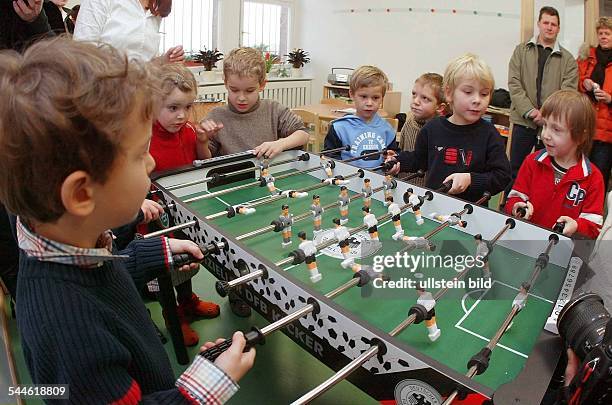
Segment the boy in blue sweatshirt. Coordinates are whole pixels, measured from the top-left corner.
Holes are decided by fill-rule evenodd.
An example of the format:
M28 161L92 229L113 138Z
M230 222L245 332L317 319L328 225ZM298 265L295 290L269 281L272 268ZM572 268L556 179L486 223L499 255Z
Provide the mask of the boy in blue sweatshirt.
M355 104L356 113L334 120L331 124L324 143L324 149L336 149L350 144L351 150L329 156L339 159L346 159L386 149L397 149L396 133L386 120L382 119L377 113L381 105L388 86L388 79L384 72L373 66L360 66L351 77L349 93ZM384 156L380 154L352 162L354 165L364 168L372 168L383 164Z
M134 241L121 252L116 251L110 229L129 222L135 218L150 186L149 176L155 164L148 150L151 137L152 117L159 85L154 67L128 61L124 54L110 48L60 38L38 42L21 55L14 52L0 53L0 91L5 101L0 108L0 200L7 210L17 215L16 232L21 251L17 287L17 317L25 360L34 384L66 384L70 387L67 402L78 404L112 403L117 404L157 403L171 404L224 403L238 388L235 382L253 365L255 352L242 353L246 342L241 333L234 334L230 349L211 363L199 355L187 370L176 380L169 360L137 291L139 286L165 272L173 271L172 254L187 252L201 260L203 254L194 242L161 237ZM180 268L185 270L198 266L193 264Z

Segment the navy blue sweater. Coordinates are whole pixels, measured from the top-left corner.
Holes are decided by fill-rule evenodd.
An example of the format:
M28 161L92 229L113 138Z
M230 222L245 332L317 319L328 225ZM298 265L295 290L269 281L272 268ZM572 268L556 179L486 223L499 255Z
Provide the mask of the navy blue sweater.
M175 378L168 358L136 289L157 276L166 268L163 246L160 237L149 240L134 241L121 253L130 255L130 259L107 261L103 266L92 269L57 263L43 262L21 255L17 294L17 317L26 362L34 384L69 384L70 402L75 404L130 403L189 403L175 386Z
M501 137L493 125L481 119L471 125L456 125L452 123L445 117L438 117L430 121L422 128L417 137L414 152L401 151L398 157L402 172L415 172L421 169L427 171L426 186L433 189L441 187L443 180L449 175L455 173L471 173L471 184L466 191L455 196L473 202L480 198L486 190L494 195L502 191L509 182L511 177L510 166Z

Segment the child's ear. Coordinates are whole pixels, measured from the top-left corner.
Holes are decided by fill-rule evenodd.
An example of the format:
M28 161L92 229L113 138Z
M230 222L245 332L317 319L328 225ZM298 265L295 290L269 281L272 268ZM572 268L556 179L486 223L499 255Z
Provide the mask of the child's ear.
M263 83L260 84L259 90L260 92L263 91L267 83L267 80L264 80Z
M436 109L436 112L438 116L444 116L446 115L448 111L448 107L447 103L443 102L441 103L439 103Z
M95 208L95 204L93 196L94 182L87 172L80 170L67 175L61 186L60 192L62 203L67 213L75 216L82 217L90 215Z

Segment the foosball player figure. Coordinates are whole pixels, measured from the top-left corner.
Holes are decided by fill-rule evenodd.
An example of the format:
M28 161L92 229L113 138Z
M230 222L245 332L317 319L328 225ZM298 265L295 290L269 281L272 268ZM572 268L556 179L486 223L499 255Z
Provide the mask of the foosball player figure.
M368 228L368 232L369 234L370 240L375 241L379 241L378 231L377 227L378 221L375 215L371 213L369 208L364 206L362 209L364 215L363 222Z
M266 185L268 189L271 194L276 194L277 190L274 184L275 178L269 173L269 169L267 167L261 170L261 181Z
M341 176L335 176L337 177L333 177L322 180L323 183L330 185L340 186L345 185L350 183L350 180L345 179Z
M321 226L322 216L324 209L320 203L320 195L313 195L313 200L310 209L312 213L313 217L313 232L315 235L321 231Z
M415 216L416 224L420 226L425 222L423 221L420 209L421 205L421 201L417 195L410 189L407 192L409 196L408 201L409 204L412 204L412 207L410 209L414 214Z
M284 190L279 194L287 198L305 198L309 194L306 192L294 190Z
M482 269L483 273L483 278L489 280L491 277L490 266L489 268L488 257L490 252L489 247L487 241L483 241L481 234L475 234L474 238L476 245L476 257L481 259L483 263Z
M319 272L317 267L316 256L315 256L317 252L316 245L313 240L308 240L304 231L301 231L297 234L300 241L298 249L302 250L305 256L305 262L308 270L310 274L310 278L311 282L315 283L321 280L322 276Z
M269 163L268 159L263 159L259 161L259 163L260 175L263 176L263 171L268 169L269 167Z
M451 226L453 226L457 225L461 227L466 227L468 222L461 220L461 218L454 214L448 215L443 215L435 213L431 213L433 214L430 214L431 218L435 219L441 222L446 222L448 221Z
M397 188L397 183L390 174L386 174L384 179L382 183L384 192L385 202L387 202L387 197L392 197L393 193L393 189ZM385 206L389 204L385 203Z
M324 170L328 178L332 178L333 177L333 173L332 169L334 168L334 162L328 158L324 155L320 155L320 165Z
M235 208L237 214L242 215L248 215L252 214L256 212L256 209L252 207L244 206L240 206Z
M432 251L436 248L431 241L424 237L420 236L417 237L413 236L403 236L400 238L406 245L406 251L415 250L427 250Z
M435 308L436 302L432 294L420 286L416 286L416 290L418 297L416 304L424 307L427 312L427 317L425 317L425 324L427 328L428 333L428 337L432 342L436 340L441 336L441 332L437 325L435 317Z
M292 234L291 230L291 226L293 222L293 215L289 214L289 205L282 205L281 210L281 214L278 219L282 227L281 232L283 240L282 245L284 247L291 245L291 238Z
M401 210L398 204L394 202L393 196L387 196L385 200L385 204L388 205L388 212L391 216L392 221L396 232L392 236L393 240L398 240L402 239L404 235L404 231L401 224L401 217L400 219Z
M347 223L348 221L350 197L349 198L348 190L346 186L342 186L340 189L340 193L338 197L338 201L340 216L340 223L343 225Z
M373 193L372 191L371 182L369 178L365 178L363 181L362 194L363 192L363 203L364 207L366 207L370 208L371 206L371 198Z
M347 228L341 225L340 219L334 217L333 222L335 227L334 230L334 235L338 241L341 252L344 259L341 263L342 268L348 268L354 263L354 259L349 257L349 253L350 249L349 246L349 242L350 234Z
M521 311L525 307L528 297L528 293L531 287L528 282L523 282L519 288L519 292L514 299L512 303L513 309L515 306L518 308L517 313ZM505 330L507 331L512 327L513 323L512 321Z

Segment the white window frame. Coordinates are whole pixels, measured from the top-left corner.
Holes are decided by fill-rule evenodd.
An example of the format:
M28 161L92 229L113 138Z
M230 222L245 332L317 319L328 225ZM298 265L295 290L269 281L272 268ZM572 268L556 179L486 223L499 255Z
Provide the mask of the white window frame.
M187 53L197 53L201 50L208 49L216 49L219 43L219 14L220 0L210 0L212 9L211 17L211 21L207 22L196 22L197 15L194 11L194 4L202 4L203 0L174 0L172 11L169 16L163 19L160 28L161 35L160 48L160 54L162 54L171 47L178 45L183 45ZM197 24L203 27L206 23L209 27L210 39L208 43L202 40L202 35L200 35L200 40L199 45L193 46L191 40L185 42L185 38L193 34L193 27ZM171 36L165 31L170 28L166 23L169 19L177 19L177 14L175 11L181 10L184 2L189 3L187 6L191 8L190 12L184 13L180 13L184 16L183 23L174 25L174 32L183 31L181 33ZM187 25L185 22L191 22Z
M277 54L282 59L284 59L286 54L291 50L291 39L293 27L292 27L294 19L294 2L291 0L241 0L240 16L239 35L240 46L253 46L253 44L248 44L244 43L244 35L247 31L243 31L243 26L245 18L244 13L245 9L244 5L245 1L253 3L257 3L271 5L278 5L286 8L285 16L280 17L288 19L285 27L281 22L280 32L279 49L267 49L272 53ZM265 44L269 46L272 44Z

